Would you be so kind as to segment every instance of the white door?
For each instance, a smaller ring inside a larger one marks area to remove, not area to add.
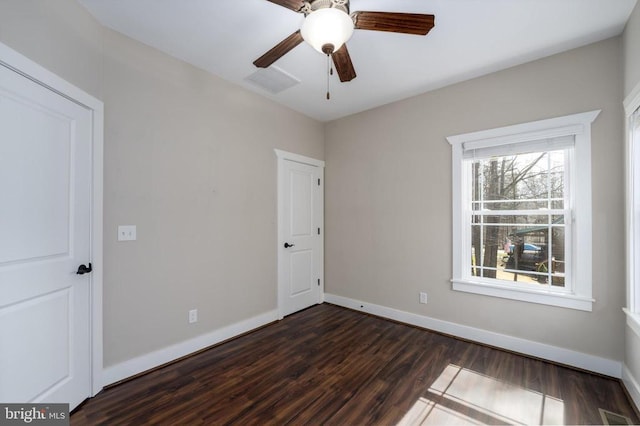
[[[322,182],[323,176],[323,163],[290,154],[296,161],[284,158],[279,160],[279,268],[279,309],[282,317],[305,308],[322,302],[323,288],[323,188]]]
[[[76,274],[80,265],[90,266],[91,160],[92,115],[89,110],[0,65],[0,401],[17,403],[58,402],[69,403],[72,409],[91,394],[90,287],[90,273]]]

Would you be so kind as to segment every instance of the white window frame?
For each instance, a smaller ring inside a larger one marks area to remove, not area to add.
[[[622,309],[627,316],[627,323],[640,337],[640,266],[640,216],[640,138],[637,131],[634,138],[632,122],[636,114],[640,114],[640,83],[624,101],[626,132],[626,156],[627,160],[626,167],[626,214],[627,240],[627,307]]]
[[[601,111],[597,110],[588,112],[447,137],[448,142],[452,145],[452,153],[453,263],[452,286],[453,290],[528,302],[588,311],[592,311],[592,306],[595,301],[592,297],[592,213],[591,190],[591,124]],[[548,287],[540,288],[509,283],[501,280],[482,280],[472,276],[465,257],[470,253],[470,236],[466,235],[470,206],[465,204],[465,180],[464,153],[465,147],[498,147],[502,145],[510,145],[525,144],[545,139],[559,138],[573,135],[575,143],[572,150],[573,162],[571,166],[571,196],[573,216],[572,237],[568,243],[572,256],[569,267],[570,271],[567,275],[573,277],[567,287],[571,290],[554,291]]]

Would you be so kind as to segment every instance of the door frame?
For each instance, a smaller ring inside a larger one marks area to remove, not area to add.
[[[324,161],[277,149],[274,149],[277,159],[277,243],[276,247],[278,268],[277,271],[277,302],[278,320],[284,319],[283,309],[286,292],[282,278],[286,270],[286,265],[281,253],[280,249],[285,239],[284,229],[285,229],[283,213],[284,209],[284,199],[283,194],[285,190],[284,170],[284,161],[290,161],[317,167],[320,177],[321,183],[320,187],[321,193],[321,206],[319,207],[321,228],[319,248],[320,267],[319,265],[320,280],[319,299],[318,303],[324,303],[324,237],[325,233],[324,224],[324,171],[325,163]]]
[[[95,396],[103,387],[103,307],[102,303],[103,287],[103,152],[104,106],[103,102],[94,97],[2,43],[0,43],[0,66],[5,67],[79,105],[90,111],[92,116],[92,162],[90,219],[91,223],[90,236],[90,259],[93,269],[90,275],[90,326],[91,396]]]

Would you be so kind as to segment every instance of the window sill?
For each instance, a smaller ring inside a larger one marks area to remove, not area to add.
[[[640,314],[636,313],[634,313],[628,309],[626,308],[622,308],[623,312],[626,314],[627,318],[627,324],[640,338]]]
[[[496,284],[492,284],[456,279],[452,279],[452,290],[496,297],[527,302],[579,310],[586,311],[592,311],[592,305],[595,300],[589,297],[580,296],[572,294],[563,294],[529,289],[508,287],[503,285]]]

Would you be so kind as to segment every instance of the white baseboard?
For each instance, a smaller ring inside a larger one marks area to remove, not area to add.
[[[640,410],[640,385],[637,379],[633,376],[631,372],[626,365],[623,365],[622,374],[622,380],[625,387],[632,399],[638,409]]]
[[[260,327],[277,320],[279,315],[276,309],[257,316],[224,327],[214,331],[174,345],[137,357],[115,365],[105,368],[102,375],[103,387],[167,363],[200,350]]]
[[[550,345],[501,334],[481,329],[432,318],[383,306],[360,301],[332,294],[326,292],[325,297],[326,302],[408,324],[413,325],[473,341],[566,365],[602,374],[619,379],[622,375],[622,366],[621,362]]]

